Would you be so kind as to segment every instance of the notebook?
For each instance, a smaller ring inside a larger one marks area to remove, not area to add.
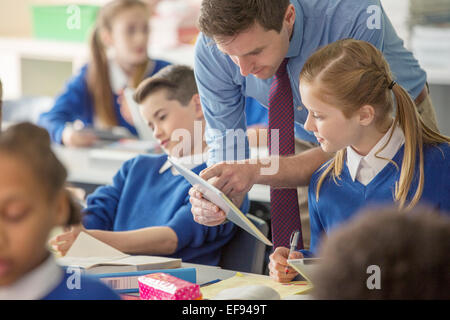
[[[78,267],[85,270],[87,273],[96,274],[108,273],[129,272],[149,270],[160,269],[171,269],[181,267],[181,259],[156,256],[128,255],[91,236],[84,232],[80,233],[65,256],[57,259],[57,262],[63,266]]]
[[[312,280],[312,276],[321,260],[320,258],[305,258],[301,259],[289,259],[287,260],[288,264],[294,268],[300,275],[312,285],[313,284]]]
[[[225,194],[215,187],[190,170],[183,167],[174,157],[169,157],[168,159],[179,173],[184,176],[184,178],[190,182],[190,184],[197,187],[199,191],[203,193],[204,197],[222,209],[226,213],[227,219],[243,229],[267,245],[272,246],[272,243],[264,235],[233,203]]]

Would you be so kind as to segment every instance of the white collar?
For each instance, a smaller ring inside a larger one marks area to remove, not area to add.
[[[112,91],[116,94],[120,94],[124,88],[129,87],[129,78],[128,76],[113,57],[108,57],[108,64],[109,74]],[[147,68],[154,68],[155,65],[153,61],[151,61]],[[149,73],[150,69],[147,69],[146,72]]]
[[[392,126],[370,151],[365,157],[359,154],[349,145],[346,150],[347,156],[347,166],[353,182],[356,179],[363,163],[365,167],[370,167],[372,172],[371,176],[369,180],[375,176],[385,167],[388,162],[386,159],[392,159],[404,143],[405,140],[403,132],[399,126],[396,126],[391,138],[387,145],[382,151],[378,152],[386,143],[388,141],[390,134],[394,127]]]
[[[108,61],[109,74],[112,91],[116,94],[119,94],[122,90],[128,86],[128,77],[127,75],[120,66],[114,59],[110,58]]]
[[[187,168],[187,169],[191,170],[200,165],[206,162],[208,158],[208,151],[204,151],[206,152],[202,153],[186,156],[181,157],[177,159],[179,163],[183,165],[183,167]],[[159,171],[160,174],[164,173],[164,172],[170,168],[171,168],[172,173],[175,177],[175,175],[179,175],[179,172],[174,168],[173,168],[171,163],[167,160],[166,161],[161,167]]]
[[[59,284],[63,277],[63,270],[56,262],[50,253],[48,258],[36,268],[29,272],[13,284],[6,287],[0,287],[0,300],[34,300],[41,299],[48,295]]]

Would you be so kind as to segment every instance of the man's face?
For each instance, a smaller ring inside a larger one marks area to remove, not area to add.
[[[257,22],[248,29],[240,33],[236,36],[221,38],[220,41],[216,41],[218,47],[223,53],[228,55],[235,64],[239,66],[241,74],[244,76],[251,74],[260,79],[270,79],[275,73],[288,52],[290,38],[295,18],[295,11],[291,11],[289,16],[289,10],[294,7],[288,9],[286,17],[281,30],[279,34],[274,30],[267,31]]]

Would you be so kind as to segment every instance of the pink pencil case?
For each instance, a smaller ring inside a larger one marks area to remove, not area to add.
[[[141,300],[190,300],[201,299],[200,287],[196,284],[186,281],[165,273],[155,273],[147,275],[138,278],[140,296]]]

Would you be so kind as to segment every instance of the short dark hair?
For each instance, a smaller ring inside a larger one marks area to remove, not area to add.
[[[191,67],[183,65],[170,65],[165,67],[151,77],[143,81],[138,87],[134,95],[134,100],[140,104],[152,93],[163,88],[167,90],[167,99],[172,100],[176,100],[185,106],[188,105],[194,95],[198,93],[196,82],[193,70]]]
[[[267,30],[274,30],[279,33],[281,31],[285,14],[290,2],[289,0],[203,0],[202,2],[199,20],[198,22],[200,31],[210,38],[235,36],[241,32],[246,30],[252,26],[257,21],[261,26]]]
[[[431,209],[421,207],[408,212],[391,209],[371,210],[357,216],[354,220],[330,233],[324,241],[320,250],[322,261],[313,277],[314,289],[312,293],[315,298],[322,299],[450,299],[450,261],[449,257],[450,247],[450,219],[442,214],[435,212]],[[367,282],[371,274],[367,268],[372,265],[379,266],[380,276],[380,288],[369,289]]]

